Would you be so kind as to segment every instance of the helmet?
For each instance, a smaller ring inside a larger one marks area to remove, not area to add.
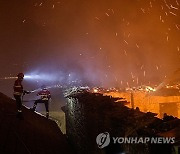
[[[18,73],[17,77],[24,78],[24,74],[22,73]]]

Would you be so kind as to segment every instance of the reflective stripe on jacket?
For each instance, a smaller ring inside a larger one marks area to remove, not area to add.
[[[37,95],[41,97],[41,100],[49,100],[51,97],[51,95],[49,91],[47,90],[44,90],[40,91]]]
[[[14,95],[22,95],[23,91],[22,81],[18,79],[14,82],[13,90],[14,88]]]

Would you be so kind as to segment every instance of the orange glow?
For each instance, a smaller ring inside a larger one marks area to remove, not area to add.
[[[94,94],[95,93],[98,93],[98,89],[93,89]]]
[[[175,103],[177,103],[177,110],[178,116],[176,117],[180,118],[180,96],[165,96],[167,97],[161,96],[152,96],[151,93],[142,91],[135,91],[131,92],[112,92],[104,94],[106,95],[110,95],[114,97],[122,97],[126,99],[127,101],[131,102],[131,103],[125,106],[132,108],[132,96],[133,95],[134,108],[139,107],[140,111],[145,112],[151,112],[159,114],[157,116],[157,117],[162,118],[160,115],[160,107],[161,103],[164,104],[166,103],[168,109],[168,105]],[[176,111],[174,110],[172,113],[172,114],[174,117],[173,113],[175,114]]]

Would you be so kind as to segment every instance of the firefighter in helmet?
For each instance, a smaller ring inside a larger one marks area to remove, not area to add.
[[[19,73],[17,76],[18,78],[14,83],[13,90],[14,88],[14,97],[16,101],[17,111],[17,117],[22,118],[22,97],[24,94],[28,94],[31,92],[23,90],[23,87],[22,82],[24,78],[24,74],[23,73]]]
[[[38,103],[44,103],[45,104],[46,112],[46,117],[49,118],[49,102],[51,98],[51,94],[49,90],[48,92],[48,90],[44,84],[42,87],[41,85],[41,91],[38,92],[37,96],[40,96],[40,99],[39,99],[34,102],[34,105],[32,109],[34,112]]]

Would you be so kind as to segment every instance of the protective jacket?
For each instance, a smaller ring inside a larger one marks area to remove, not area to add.
[[[18,95],[19,96],[23,94],[23,91],[22,80],[18,79],[14,82],[13,90],[14,88],[14,95]]]
[[[49,100],[51,98],[51,94],[50,93],[47,89],[44,89],[40,91],[37,95],[41,97],[41,100]]]

